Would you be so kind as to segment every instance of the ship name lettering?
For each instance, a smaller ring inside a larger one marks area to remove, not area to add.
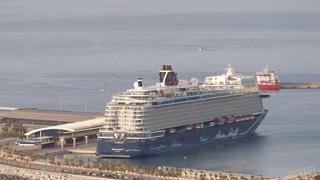
[[[126,149],[122,149],[112,148],[112,151],[119,152],[124,151]]]
[[[233,129],[232,127],[227,134],[225,134],[219,130],[215,137],[212,139],[215,140],[229,138],[234,138],[238,135],[239,129],[240,128]]]

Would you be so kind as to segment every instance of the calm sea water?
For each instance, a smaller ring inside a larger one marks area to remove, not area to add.
[[[32,0],[27,1],[11,0],[0,0],[0,106],[35,107],[53,109],[59,109],[59,96],[62,91],[62,110],[91,111],[103,111],[106,103],[110,100],[113,94],[131,87],[135,78],[143,77],[146,84],[152,84],[158,79],[157,72],[161,64],[172,64],[182,79],[201,78],[209,74],[221,72],[228,63],[232,63],[238,71],[252,74],[267,64],[280,75],[282,81],[320,81],[320,63],[319,59],[320,37],[320,1],[314,0],[245,0],[241,1],[235,0],[222,1],[216,0],[164,0],[160,1],[148,0],[125,1],[75,0],[66,1]],[[320,117],[319,110],[320,106],[318,90],[283,90],[273,94],[271,99],[265,99],[265,105],[270,111],[265,121],[259,128],[256,136],[242,142],[216,148],[210,146],[192,151],[129,161],[136,164],[177,166],[252,173],[259,174],[282,175],[291,170],[312,166],[320,168],[318,155],[320,147],[319,138]],[[199,47],[206,49],[203,53],[196,52]],[[185,155],[188,160],[182,160]]]

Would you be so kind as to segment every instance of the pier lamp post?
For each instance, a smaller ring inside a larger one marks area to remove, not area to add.
[[[63,89],[60,89],[59,94],[59,111],[62,111],[62,94],[63,96],[62,92],[63,94]],[[60,127],[61,121],[59,117],[59,123],[58,121],[59,125],[59,137],[61,133]]]
[[[62,97],[63,89],[60,89],[59,92],[59,110],[62,111]]]

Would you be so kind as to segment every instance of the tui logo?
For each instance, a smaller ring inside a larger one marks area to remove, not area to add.
[[[114,132],[113,134],[113,138],[116,143],[122,143],[126,140],[127,136],[127,133],[125,132]]]

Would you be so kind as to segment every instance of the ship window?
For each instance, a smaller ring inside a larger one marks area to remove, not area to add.
[[[175,72],[169,72],[167,75],[166,79],[165,80],[165,85],[168,86],[173,86],[178,84],[177,75]]]
[[[135,143],[138,142],[134,139],[128,139],[127,142],[130,143]]]
[[[177,129],[177,133],[184,132],[186,130],[184,129],[186,128],[182,127]]]
[[[165,75],[165,72],[161,72],[159,73],[160,79],[159,78],[160,82],[163,82],[163,79]]]
[[[159,132],[155,132],[151,133],[150,137],[151,135],[151,137],[164,136],[165,132],[166,131],[160,131]]]

